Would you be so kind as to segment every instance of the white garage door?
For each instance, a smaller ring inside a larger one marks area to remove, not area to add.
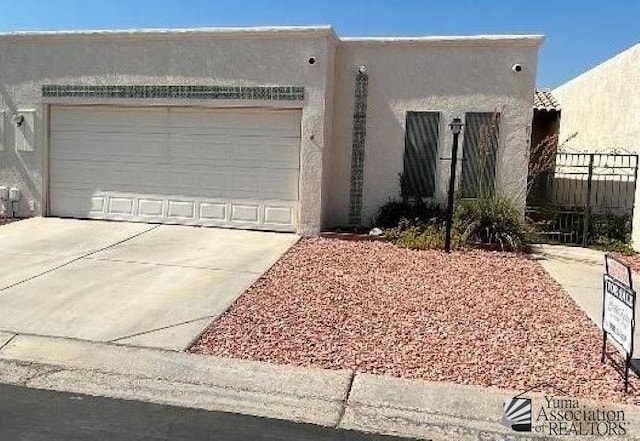
[[[51,111],[50,150],[50,213],[55,216],[220,226],[285,231],[295,231],[297,220],[300,140],[299,111],[254,109],[249,110],[177,108],[143,108],[96,106],[54,106]]]

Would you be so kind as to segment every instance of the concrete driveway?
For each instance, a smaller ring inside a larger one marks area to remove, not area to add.
[[[0,267],[0,331],[65,337],[176,350],[183,350],[213,320],[223,313],[244,291],[268,269],[297,241],[298,236],[292,234],[119,222],[88,221],[50,218],[33,218],[0,227],[0,245],[4,259]]]

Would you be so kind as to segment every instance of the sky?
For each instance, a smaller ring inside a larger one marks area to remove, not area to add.
[[[540,51],[537,82],[539,87],[556,87],[613,56],[640,42],[640,0],[368,0],[144,0],[0,0],[0,31],[104,29],[216,27],[221,26],[332,25],[340,36],[398,36],[508,34],[542,34],[547,37]]]

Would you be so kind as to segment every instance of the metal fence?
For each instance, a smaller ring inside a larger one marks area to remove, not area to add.
[[[557,153],[555,160],[555,169],[541,178],[537,184],[532,196],[528,202],[527,213],[529,217],[538,228],[544,240],[587,245],[591,233],[599,228],[598,223],[606,219],[622,219],[623,223],[628,219],[629,228],[633,211],[638,170],[638,154],[597,153]]]

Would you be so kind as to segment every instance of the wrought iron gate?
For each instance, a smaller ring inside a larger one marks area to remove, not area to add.
[[[638,154],[599,153],[556,153],[555,168],[539,179],[528,198],[527,215],[530,221],[537,226],[539,239],[546,241],[587,245],[592,235],[601,227],[602,223],[615,219],[630,231],[633,211],[638,170]]]

